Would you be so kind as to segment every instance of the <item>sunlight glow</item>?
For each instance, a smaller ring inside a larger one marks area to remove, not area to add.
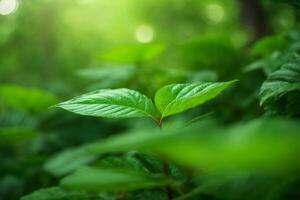
[[[211,21],[213,23],[220,23],[224,18],[225,13],[224,9],[220,4],[216,3],[210,3],[212,4],[208,4],[206,8],[206,15],[209,21]]]
[[[155,31],[154,30],[151,26],[147,25],[142,25],[138,26],[135,32],[135,36],[138,41],[142,43],[148,43],[152,41],[153,41],[155,35]]]
[[[17,10],[18,6],[18,1],[16,0],[0,0],[0,15],[8,15],[13,13]]]

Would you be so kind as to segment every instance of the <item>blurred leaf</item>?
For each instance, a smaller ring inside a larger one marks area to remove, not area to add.
[[[212,174],[208,175],[206,174],[196,177],[196,182],[199,182],[199,185],[188,193],[187,193],[175,199],[178,200],[191,200],[208,199],[237,200],[254,200],[277,200],[290,199],[284,197],[284,194],[287,193],[289,187],[292,187],[293,181],[291,180],[295,180],[295,176],[289,177],[290,176],[283,177],[273,176],[275,177],[266,176],[259,174],[235,172],[231,172],[232,173]]]
[[[22,179],[15,176],[9,175],[4,175],[4,177],[1,177],[0,182],[0,195],[1,199],[9,200],[18,199],[22,196],[24,184],[24,182]]]
[[[262,38],[262,39],[255,43],[251,50],[251,54],[255,56],[259,56],[263,57],[271,55],[274,51],[279,51],[287,47],[288,43],[288,41],[284,36],[280,35],[273,35],[275,36],[270,36]]]
[[[187,76],[188,82],[194,83],[205,82],[216,82],[218,78],[218,77],[217,73],[211,70],[203,70],[199,71],[189,71],[187,72]]]
[[[97,156],[91,153],[84,148],[86,147],[82,147],[80,148],[68,149],[60,153],[59,153],[51,158],[45,163],[44,168],[47,171],[56,176],[61,176],[69,173],[81,166],[96,160]]]
[[[276,3],[286,3],[297,7],[300,8],[300,2],[297,0],[270,0]]]
[[[99,60],[112,62],[116,63],[131,64],[138,64],[151,61],[152,60],[162,53],[165,47],[161,44],[136,44],[138,45],[133,45],[123,46],[117,47],[111,50],[101,54],[98,57]]]
[[[292,91],[299,91],[300,89],[300,57],[297,55],[295,55],[293,60],[290,60],[290,62],[283,64],[280,69],[272,73],[268,78],[263,84],[260,91],[261,103],[263,105],[267,105],[271,104],[275,102],[281,97],[286,94]]]
[[[116,84],[120,84],[124,82],[124,81],[128,81],[134,75],[136,70],[134,66],[130,65],[125,65],[123,66],[117,66],[103,67],[79,70],[77,73],[78,75],[87,79],[97,81],[97,84],[95,84],[95,87],[99,87],[97,89],[101,88],[105,88],[114,87]]]
[[[167,116],[176,114],[197,106],[202,104],[212,99],[218,95],[224,90],[230,86],[237,81],[230,81],[228,82],[221,82],[211,83],[209,82],[205,83],[185,84],[174,84],[166,86],[157,91],[155,98],[155,103],[158,109],[162,114],[162,118]]]
[[[143,191],[137,191],[132,194],[132,199],[137,200],[168,200],[168,197],[165,191],[163,190],[145,190]]]
[[[170,158],[180,164],[197,168],[208,172],[225,171],[249,171],[269,174],[281,172],[293,172],[300,169],[300,163],[297,157],[300,148],[298,144],[300,140],[299,127],[299,123],[297,122],[280,119],[275,120],[258,120],[247,123],[239,124],[231,127],[199,126],[194,126],[182,131],[182,134],[173,134],[168,138],[161,138],[157,143],[150,146],[148,148]]]
[[[83,95],[65,102],[59,104],[58,106],[72,112],[83,115],[94,116],[98,117],[119,118],[144,117],[149,117],[153,118],[157,115],[157,111],[151,99],[140,93],[136,91],[123,88],[121,89],[105,89],[92,92]]]
[[[108,156],[101,159],[93,166],[96,166],[102,168],[116,168],[121,169],[119,168],[125,169],[137,171],[148,172],[147,168],[144,166],[143,165],[139,159],[135,156],[135,153],[132,153],[130,152],[126,154],[121,156]]]
[[[96,68],[82,69],[77,72],[78,75],[81,76],[85,78],[96,80],[107,79],[107,78],[111,79],[127,79],[127,77],[131,75],[134,71],[135,67],[131,65],[125,65],[123,66],[116,66],[100,67]]]
[[[299,125],[297,122],[280,119],[272,120],[257,120],[252,122],[226,127],[222,127],[209,123],[199,123],[189,127],[178,130],[165,130],[162,135],[159,131],[146,131],[126,134],[107,139],[106,141],[92,143],[87,147],[91,153],[98,154],[109,152],[119,152],[133,150],[137,150],[148,153],[157,153],[171,159],[184,166],[188,166],[207,171],[243,171],[254,171],[266,173],[281,172],[290,172],[300,168],[300,164],[297,158],[300,148],[298,144],[300,140],[299,129]]]
[[[32,112],[40,112],[44,111],[50,106],[57,103],[58,99],[53,95],[45,91],[37,89],[28,88],[20,86],[14,85],[0,85],[0,103],[23,111]]]
[[[171,183],[170,180],[166,179],[163,175],[156,175],[144,173],[138,173],[134,171],[119,170],[109,169],[104,169],[90,168],[86,167],[80,169],[73,174],[64,178],[61,182],[61,186],[68,189],[83,191],[95,192],[99,192],[103,191],[108,192],[115,192],[128,191],[149,188],[160,187],[165,186]]]
[[[100,195],[92,194],[88,194],[83,192],[73,191],[67,191],[62,189],[58,187],[50,187],[52,188],[47,188],[38,190],[32,193],[21,198],[21,200],[106,200],[106,198],[101,198],[101,196]]]
[[[11,144],[18,144],[18,143],[30,140],[36,137],[37,135],[37,131],[32,129],[26,128],[0,128],[0,145]]]
[[[185,68],[194,69],[207,69],[212,70],[217,72],[220,77],[229,77],[233,75],[232,72],[239,66],[243,63],[244,56],[243,51],[236,47],[235,48],[236,43],[239,46],[243,46],[245,42],[239,40],[239,37],[234,37],[235,32],[230,34],[223,32],[214,32],[210,33],[202,34],[183,44],[179,45],[179,58],[181,62],[181,65],[185,66]]]

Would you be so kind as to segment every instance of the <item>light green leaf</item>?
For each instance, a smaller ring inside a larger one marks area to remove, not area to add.
[[[151,99],[140,93],[136,91],[128,89],[123,88],[121,89],[107,89],[99,90],[89,93],[83,95],[70,100],[59,104],[58,106],[67,110],[78,114],[91,116],[113,118],[121,118],[144,117],[149,117],[153,118],[157,115],[157,111]]]
[[[275,102],[281,97],[286,94],[292,91],[300,91],[300,57],[296,55],[295,55],[293,59],[292,59],[288,62],[282,65],[281,68],[271,74],[268,78],[263,84],[261,88],[260,92],[261,102],[260,100],[261,105],[268,105]]]
[[[111,169],[104,169],[85,167],[80,169],[73,174],[62,179],[61,184],[63,188],[75,190],[79,191],[98,192],[103,192],[101,191],[110,192],[115,192],[128,191],[142,189],[160,187],[165,186],[171,183],[170,180],[166,179],[163,175],[158,175],[150,174],[139,172],[123,170]]]
[[[224,90],[230,86],[237,81],[233,81],[225,82],[208,82],[189,84],[174,84],[166,86],[162,88],[156,93],[155,98],[155,103],[158,109],[161,113],[163,118],[164,117],[176,114],[202,104],[212,99],[218,95]]]

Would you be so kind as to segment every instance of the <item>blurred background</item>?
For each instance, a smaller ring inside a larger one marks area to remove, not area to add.
[[[268,58],[276,49],[280,52],[293,42],[299,40],[299,14],[297,1],[263,0],[208,0],[204,1],[190,0],[9,0],[0,0],[0,177],[0,199],[14,200],[37,189],[58,184],[58,179],[44,171],[43,165],[49,157],[64,149],[128,130],[152,124],[142,120],[137,123],[127,120],[121,121],[78,116],[58,109],[48,108],[59,102],[79,94],[96,89],[125,87],[138,90],[152,97],[157,89],[169,83],[211,81],[225,81],[233,79],[240,79],[239,87],[225,94],[219,99],[177,117],[190,120],[199,115],[210,113],[214,119],[223,124],[253,119],[273,113],[265,111],[259,104],[258,94],[261,85],[268,75],[268,70],[256,62]],[[287,116],[299,116],[299,110],[294,111]],[[276,115],[286,115],[285,111]]]

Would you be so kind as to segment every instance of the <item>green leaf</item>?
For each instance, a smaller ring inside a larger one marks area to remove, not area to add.
[[[69,173],[84,165],[86,165],[96,160],[100,155],[108,153],[113,153],[130,151],[139,149],[139,147],[149,143],[151,143],[161,138],[162,134],[159,130],[155,129],[156,130],[141,131],[119,134],[115,136],[110,137],[106,139],[101,139],[100,141],[96,141],[92,143],[88,143],[76,148],[68,149],[59,153],[51,158],[47,161],[44,167],[45,170],[56,176],[61,176]],[[162,136],[166,136],[166,134]]]
[[[101,198],[100,195],[92,194],[88,194],[83,192],[73,191],[67,191],[62,189],[58,187],[50,187],[52,188],[47,188],[38,190],[21,198],[21,200],[105,200],[105,198]]]
[[[20,110],[28,112],[42,112],[48,109],[48,107],[58,102],[58,100],[55,96],[51,94],[46,91],[38,89],[28,88],[16,85],[4,84],[6,85],[0,85],[0,106],[3,102],[4,105]]]
[[[263,84],[260,91],[260,97],[261,97],[260,101],[261,105],[269,105],[274,103],[280,99],[282,97],[288,93],[294,91],[299,91],[300,89],[300,57],[296,55],[295,55],[293,59],[286,63],[281,66],[281,68],[274,72],[270,74],[268,78]]]
[[[112,169],[103,169],[95,168],[85,167],[80,169],[73,174],[62,179],[61,184],[63,188],[75,190],[79,191],[98,192],[103,192],[101,191],[110,192],[114,192],[129,191],[141,189],[160,187],[170,184],[170,180],[166,179],[163,175],[156,175],[132,171]]]
[[[44,166],[44,169],[52,174],[56,176],[61,176],[69,173],[72,172],[78,168],[91,162],[97,159],[97,157],[95,154],[91,154],[90,152],[86,150],[85,146],[83,146],[79,148],[68,149],[60,153],[59,153],[48,160]]]
[[[7,144],[16,144],[31,140],[37,136],[38,135],[36,130],[22,127],[18,127],[14,128],[0,128],[0,145]]]
[[[212,99],[218,95],[224,90],[236,82],[235,79],[234,81],[224,82],[208,82],[189,84],[174,84],[166,86],[162,88],[156,93],[155,98],[155,103],[158,109],[161,113],[163,118],[164,117],[176,114],[197,106],[202,104]]]
[[[123,88],[121,89],[107,89],[99,90],[89,93],[83,95],[70,100],[59,104],[58,106],[67,110],[78,114],[91,116],[113,118],[121,118],[144,117],[149,117],[153,118],[157,115],[157,111],[151,99],[140,93],[136,91]]]
[[[264,57],[271,55],[273,52],[282,50],[283,49],[288,45],[288,41],[287,38],[281,35],[274,35],[272,36],[265,37],[256,42],[255,44],[251,49],[251,53],[253,56],[257,56]]]
[[[213,123],[203,122],[195,124],[185,128],[169,130],[167,129],[161,131],[157,130],[139,131],[118,135],[104,140],[85,145],[84,147],[89,155],[99,156],[100,154],[123,152],[137,150],[144,153],[148,153],[157,155],[161,155],[165,158],[172,160],[181,165],[203,170],[208,172],[213,171],[250,171],[267,173],[292,172],[300,167],[300,163],[298,157],[300,136],[299,133],[299,123],[293,121],[281,119],[257,120],[246,123],[230,126],[218,126]],[[68,162],[63,163],[67,166]]]
[[[292,173],[300,169],[300,162],[298,158],[300,149],[299,145],[300,137],[299,131],[300,129],[299,122],[281,119],[270,119],[266,120],[256,120],[227,127],[210,124],[201,123],[176,132],[167,137],[163,137],[150,145],[141,148],[148,149],[148,151],[155,152],[184,166],[188,166],[208,172],[233,172],[237,171],[248,172],[256,172],[267,174]]]

